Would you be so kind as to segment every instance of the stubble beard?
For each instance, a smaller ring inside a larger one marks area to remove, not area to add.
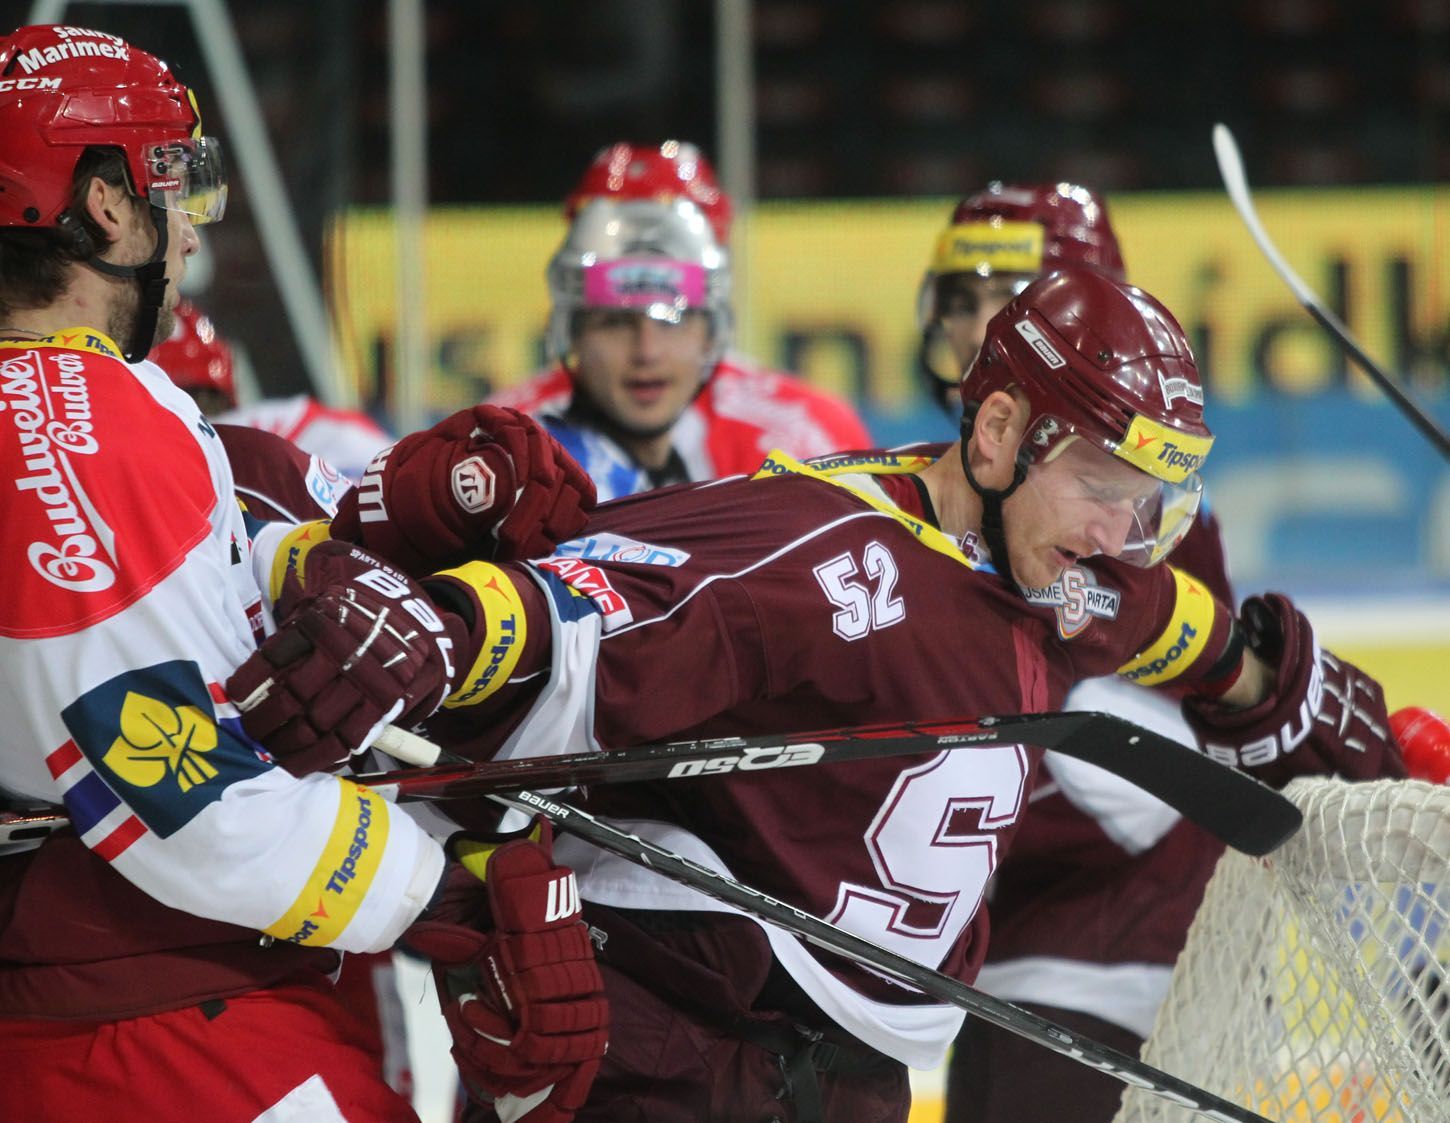
[[[126,281],[120,286],[122,290],[113,301],[106,325],[107,335],[124,350],[129,349],[141,310],[141,295],[139,285],[133,281]],[[148,352],[157,345],[171,336],[175,326],[175,311],[164,304],[158,313],[155,328],[148,346]]]

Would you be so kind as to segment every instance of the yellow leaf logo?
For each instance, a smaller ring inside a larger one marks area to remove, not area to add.
[[[173,707],[159,700],[128,691],[119,717],[121,733],[104,756],[103,763],[121,779],[136,787],[151,787],[174,774],[183,794],[217,775],[217,771],[202,755],[213,750],[218,743],[216,726],[207,714],[194,706]]]

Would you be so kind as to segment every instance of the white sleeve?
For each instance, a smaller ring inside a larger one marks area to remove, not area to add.
[[[1181,816],[1170,806],[1117,775],[1089,763],[1049,751],[1044,758],[1045,767],[1066,798],[1081,811],[1095,819],[1106,835],[1130,854],[1139,854],[1154,845],[1180,821]],[[1076,685],[1067,697],[1065,709],[1106,712],[1136,723],[1193,748],[1193,736],[1173,700],[1155,691],[1110,676],[1087,680]]]
[[[9,726],[0,750],[0,786],[21,796],[63,805],[84,842],[136,885],[167,905],[303,943],[362,951],[386,949],[426,904],[441,875],[444,857],[437,842],[371,792],[334,776],[292,777],[246,736],[220,684],[251,651],[257,591],[250,548],[220,442],[200,418],[137,370],[95,354],[56,347],[0,354],[0,468],[11,484],[0,490],[0,559],[9,587],[0,605],[0,706]]]

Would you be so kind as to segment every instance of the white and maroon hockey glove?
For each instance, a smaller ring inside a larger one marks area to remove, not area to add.
[[[1271,593],[1244,601],[1239,621],[1248,647],[1277,672],[1271,695],[1248,709],[1236,709],[1212,700],[1189,696],[1183,703],[1183,713],[1205,754],[1224,763],[1249,770],[1266,782],[1280,787],[1299,774],[1333,774],[1349,779],[1399,778],[1405,775],[1404,763],[1392,735],[1380,684],[1349,662],[1320,649],[1309,621],[1282,595]]]
[[[446,879],[442,896],[404,936],[404,943],[432,960],[442,1009],[453,1038],[452,1053],[466,1086],[478,1102],[493,1106],[501,1118],[528,1123],[567,1123],[585,1101],[607,1047],[608,1009],[587,928],[582,919],[573,870],[553,864],[547,823],[540,843],[521,839],[498,846],[465,836],[455,836],[448,849],[459,860]]]
[[[354,753],[369,746],[388,722],[417,723],[437,709],[452,686],[459,667],[471,664],[470,628],[456,615],[439,609],[414,581],[347,542],[322,541],[310,549],[303,560],[301,576],[288,574],[275,608],[280,627],[228,678],[224,689],[242,711],[242,728],[268,749],[285,768],[297,775],[338,767]]]
[[[368,467],[359,486],[344,495],[332,525],[333,537],[364,545],[417,578],[469,560],[507,561],[546,556],[582,529],[597,500],[593,481],[540,424],[516,410],[482,404],[459,412],[379,453]]]

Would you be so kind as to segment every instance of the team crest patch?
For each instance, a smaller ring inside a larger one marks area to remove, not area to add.
[[[217,685],[208,686],[196,664],[184,661],[169,661],[119,675],[91,690],[61,712],[74,744],[104,784],[132,808],[149,830],[163,838],[175,833],[207,805],[219,799],[229,784],[269,769],[271,760],[242,733],[236,714]]]
[[[1030,604],[1054,607],[1059,635],[1064,639],[1070,639],[1082,632],[1093,619],[1113,620],[1118,616],[1121,599],[1120,591],[1099,584],[1094,571],[1078,566],[1070,566],[1053,586],[1021,590]]]

